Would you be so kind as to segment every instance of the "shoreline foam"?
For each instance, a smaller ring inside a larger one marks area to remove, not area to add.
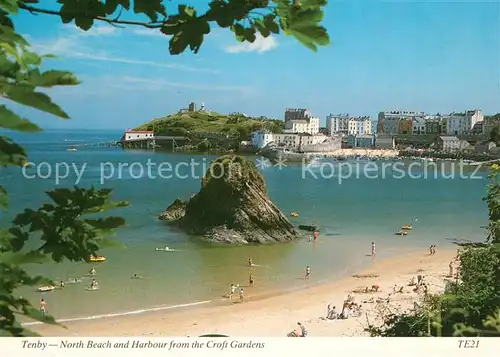
[[[148,312],[102,318],[73,321],[66,325],[67,330],[56,326],[42,325],[33,326],[33,330],[45,336],[125,336],[136,335],[175,336],[198,335],[209,333],[220,333],[235,336],[284,336],[294,328],[298,320],[307,324],[310,336],[343,336],[366,335],[363,331],[363,325],[367,320],[376,321],[380,304],[363,304],[363,315],[345,320],[326,321],[320,318],[326,314],[326,305],[332,303],[340,309],[348,292],[360,286],[381,285],[382,292],[367,294],[355,294],[358,301],[370,297],[384,297],[391,293],[393,284],[406,285],[409,278],[424,270],[423,274],[431,285],[430,293],[443,291],[449,261],[455,256],[455,250],[439,251],[434,257],[418,252],[374,262],[370,268],[361,270],[358,274],[370,274],[379,276],[361,279],[350,276],[333,282],[279,295],[249,299],[243,303],[239,303],[199,304],[198,308],[179,311],[170,311],[166,308]],[[419,299],[419,295],[411,291],[407,293],[393,296],[391,306],[396,309],[408,309]]]

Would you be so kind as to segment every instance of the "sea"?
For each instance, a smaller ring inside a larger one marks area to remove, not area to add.
[[[27,266],[30,273],[43,275],[58,282],[81,277],[82,282],[44,293],[37,292],[36,288],[19,290],[19,295],[28,298],[36,307],[41,297],[47,301],[48,311],[60,321],[66,321],[208,305],[223,302],[231,284],[247,287],[250,272],[254,275],[255,287],[246,289],[245,296],[256,298],[284,293],[348,276],[374,263],[370,255],[372,241],[376,244],[376,260],[417,251],[427,252],[430,245],[435,243],[437,250],[454,248],[453,242],[459,240],[482,241],[486,237],[487,207],[482,198],[486,194],[487,172],[449,162],[440,163],[352,160],[338,162],[331,159],[321,159],[308,166],[301,163],[283,163],[276,165],[262,158],[249,156],[247,160],[254,161],[265,178],[269,196],[286,215],[296,211],[300,216],[289,218],[293,224],[313,224],[319,226],[320,234],[317,240],[309,241],[308,236],[291,243],[234,246],[208,244],[158,220],[157,216],[177,198],[184,199],[199,191],[204,170],[216,156],[122,149],[104,145],[121,137],[121,131],[53,130],[34,134],[8,133],[11,138],[26,147],[32,166],[24,171],[19,168],[1,168],[0,183],[8,189],[10,196],[10,208],[0,214],[1,227],[8,227],[13,217],[25,208],[36,208],[51,200],[45,192],[58,187],[92,187],[113,189],[113,200],[127,200],[131,205],[111,213],[126,218],[126,226],[119,229],[113,238],[123,243],[125,247],[102,250],[107,261],[93,264],[62,262]],[[92,291],[87,290],[92,278],[87,274],[94,266],[100,289]],[[407,236],[394,235],[405,224],[411,224],[413,229]],[[311,279],[304,280],[304,268],[311,266]],[[256,265],[251,268],[246,264],[249,257]],[[157,251],[167,246],[174,251]],[[132,279],[133,274],[138,274],[141,279]]]

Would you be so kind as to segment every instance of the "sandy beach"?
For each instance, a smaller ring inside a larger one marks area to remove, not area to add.
[[[352,276],[331,283],[319,285],[306,289],[257,299],[252,297],[252,288],[245,288],[245,302],[239,302],[237,297],[213,306],[175,311],[159,311],[133,315],[69,322],[65,325],[67,329],[55,326],[43,325],[29,326],[43,336],[196,336],[208,333],[217,333],[238,336],[284,337],[297,326],[298,320],[305,324],[311,337],[365,336],[364,330],[368,321],[376,323],[382,309],[388,308],[401,311],[413,308],[414,302],[420,300],[423,294],[413,292],[413,287],[408,286],[409,280],[419,274],[423,275],[431,293],[443,291],[449,269],[448,264],[456,256],[456,250],[439,251],[433,256],[424,251],[379,261],[375,258],[371,267]],[[352,293],[356,302],[362,305],[361,315],[343,320],[326,320],[327,304],[336,305],[338,313],[342,308],[343,302],[351,291],[379,284],[380,292]],[[404,286],[403,293],[393,293],[393,285]],[[377,298],[385,299],[391,294],[389,302],[376,302]],[[314,280],[314,269],[310,277]],[[371,299],[376,301],[362,303]]]
[[[358,155],[363,156],[372,157],[376,157],[393,158],[399,156],[399,150],[389,149],[381,149],[359,148],[345,148],[343,149],[339,149],[334,151],[313,153],[307,153],[310,155],[317,155],[331,157],[350,157]]]

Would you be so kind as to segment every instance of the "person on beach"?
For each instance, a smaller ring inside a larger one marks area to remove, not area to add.
[[[375,257],[376,253],[376,249],[375,244],[376,243],[372,242],[371,247],[371,253],[372,257]]]
[[[432,255],[433,253],[433,245],[430,245],[429,250],[429,255]]]
[[[252,267],[253,265],[252,257],[251,259],[249,256],[248,261],[248,266]]]
[[[40,300],[40,311],[45,317],[46,313],[46,309],[47,305],[45,300],[42,297]]]
[[[308,332],[305,326],[300,322],[297,323],[297,324],[300,330],[300,334],[297,336],[302,337],[306,337],[308,333]]]
[[[233,283],[232,285],[231,283],[230,288],[230,292],[228,296],[228,299],[232,299],[232,297],[235,293],[236,292],[236,288]]]
[[[65,286],[64,280],[63,282],[61,279],[60,283],[60,287],[62,290]]]
[[[310,266],[307,266],[305,270],[305,275],[304,279],[308,279],[310,278],[311,270]]]
[[[319,235],[319,232],[315,231],[313,235],[313,237],[314,241],[316,241]]]
[[[448,276],[451,277],[453,277],[453,261],[450,261],[449,266],[449,272]]]
[[[94,275],[96,275],[96,270],[93,266],[92,268],[89,272],[89,274],[93,276]]]
[[[254,278],[252,273],[250,273],[249,276],[249,286],[252,287],[254,286]]]
[[[240,288],[239,291],[239,298],[240,302],[243,302],[244,298],[244,293],[243,288]]]
[[[98,281],[97,283],[96,279],[92,279],[91,286],[90,284],[90,289],[93,290],[97,289],[98,285]]]

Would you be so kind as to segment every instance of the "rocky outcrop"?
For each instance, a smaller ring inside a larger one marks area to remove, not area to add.
[[[253,163],[240,156],[234,155],[225,155],[212,162],[202,181],[201,190],[187,201],[176,199],[158,218],[176,225],[190,234],[201,236],[212,242],[227,243],[253,243],[284,242],[296,239],[299,235],[290,222],[268,197],[264,179]]]

